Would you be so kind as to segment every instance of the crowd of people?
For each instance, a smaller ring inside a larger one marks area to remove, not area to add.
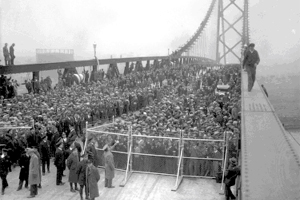
[[[224,140],[224,132],[227,132],[230,142],[228,147],[230,150],[230,156],[236,156],[237,139],[240,133],[240,85],[239,66],[217,69],[202,69],[195,67],[185,67],[169,69],[166,84],[160,88],[159,93],[142,99],[135,104],[138,108],[136,112],[121,115],[122,120],[118,120],[111,126],[104,126],[94,130],[107,132],[128,134],[128,123],[132,124],[132,134],[136,136],[133,141],[133,151],[137,153],[174,156],[174,158],[167,158],[135,155],[133,158],[133,169],[140,171],[147,171],[163,173],[175,174],[177,168],[178,144],[179,140],[173,138],[179,138],[181,133],[185,140],[184,157],[222,159],[223,155],[223,142],[214,142],[213,140]],[[221,171],[221,161],[215,161],[184,159],[184,174],[188,175],[207,176],[216,177],[217,173]],[[128,152],[127,137],[113,134],[102,134],[99,132],[94,134],[97,138],[99,146],[103,145],[107,141],[120,140],[120,144],[115,149],[121,153],[115,153],[116,157],[116,166],[122,169],[126,169],[126,156],[122,152]],[[224,96],[215,93],[215,89],[218,84],[230,84],[230,89]],[[209,142],[189,140],[187,139],[209,139]],[[181,71],[186,71],[187,76],[182,78]],[[145,136],[156,136],[151,138]]]
[[[199,65],[173,65],[141,71],[133,71],[124,75],[107,78],[103,77],[96,81],[79,84],[64,85],[37,92],[32,92],[22,95],[16,95],[12,98],[0,98],[0,118],[4,120],[0,123],[0,127],[23,126],[33,127],[29,129],[17,129],[1,132],[0,139],[0,144],[5,144],[5,151],[9,160],[9,167],[24,163],[22,159],[26,156],[36,155],[41,161],[43,175],[48,165],[48,158],[53,156],[58,169],[56,185],[61,185],[63,172],[66,167],[73,168],[67,158],[74,153],[79,158],[75,161],[79,167],[80,149],[78,144],[85,133],[86,123],[96,126],[115,119],[115,124],[104,131],[124,133],[129,129],[122,121],[131,123],[133,135],[141,136],[178,137],[181,133],[184,138],[197,139],[223,139],[224,131],[229,132],[231,156],[235,155],[236,142],[235,138],[240,134],[240,88],[240,74],[238,66],[230,66],[213,68]],[[140,153],[178,156],[178,140],[135,137],[133,146],[135,152]],[[119,137],[100,135],[96,135],[88,140],[88,152],[92,152],[89,160],[96,166],[107,165],[106,160],[102,156],[103,151],[96,152],[95,148],[115,144],[115,151],[128,152],[126,137]],[[134,155],[134,170],[168,173],[175,173],[177,162],[175,158],[150,157]],[[223,143],[219,142],[210,143],[187,140],[184,145],[185,149],[184,153],[185,157],[214,158],[223,158]],[[209,161],[184,159],[184,173],[192,175],[216,176],[219,169],[220,161]],[[218,84],[229,84],[231,89],[223,96],[216,94],[215,89]],[[114,153],[117,167],[124,169],[126,157],[122,154]],[[107,186],[111,187],[111,180],[113,176],[107,176]],[[76,191],[77,185],[70,184],[71,191]],[[36,187],[34,187],[30,196],[35,196]],[[41,150],[43,145],[48,147],[46,152]],[[69,181],[75,184],[79,179]],[[43,160],[45,154],[50,155]],[[80,187],[81,195],[84,187]]]

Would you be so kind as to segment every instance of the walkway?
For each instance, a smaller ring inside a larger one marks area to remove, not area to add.
[[[281,200],[286,199],[293,200],[300,199],[300,152],[295,141],[292,141],[283,128],[271,104],[259,86],[257,82],[255,84],[250,94],[247,90],[247,75],[244,71],[242,74],[242,200],[264,199]]]

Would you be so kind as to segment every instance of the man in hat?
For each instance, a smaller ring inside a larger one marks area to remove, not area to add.
[[[61,136],[59,132],[57,132],[59,131],[55,132],[51,140],[50,144],[52,148],[52,152],[55,157],[56,148],[57,150],[56,143]]]
[[[14,48],[15,44],[14,43],[10,46],[9,51],[11,63],[9,64],[14,65],[15,54],[14,53]]]
[[[105,145],[103,149],[104,150],[104,154],[105,170],[105,187],[112,188],[114,188],[114,186],[112,186],[112,180],[114,177],[115,166],[114,163],[114,157],[111,151],[109,146],[107,145]]]
[[[44,177],[45,174],[45,165],[47,165],[47,170],[49,174],[50,172],[50,143],[47,139],[47,135],[45,133],[42,137],[42,141],[39,146],[39,148],[41,156],[42,166],[42,171]]]
[[[29,173],[28,182],[30,185],[30,195],[27,197],[30,198],[34,198],[38,193],[38,186],[41,182],[40,171],[39,159],[35,152],[35,151],[36,150],[28,148],[30,149],[27,149],[27,152],[30,156]]]
[[[251,92],[253,86],[255,81],[256,73],[256,68],[260,61],[260,58],[258,52],[254,49],[255,45],[256,44],[252,43],[249,45],[249,49],[250,50],[246,51],[245,57],[243,62],[243,66],[246,66],[246,68],[248,76],[248,92]]]
[[[35,130],[36,129],[32,128],[31,127],[30,132],[27,136],[27,139],[26,137],[28,147],[31,147],[36,145],[36,139]]]
[[[23,185],[24,180],[25,182],[25,188],[28,188],[28,183],[29,171],[30,157],[28,153],[28,149],[26,149],[22,155],[19,161],[20,170],[19,177],[19,185],[17,191],[21,190]]]
[[[89,199],[88,192],[86,185],[87,181],[86,180],[86,170],[88,163],[88,156],[89,155],[86,154],[82,155],[81,160],[78,165],[77,168],[76,175],[77,173],[78,182],[80,186],[80,192],[79,190],[81,200],[83,200],[83,188],[85,188],[85,193],[86,199]]]
[[[92,159],[88,159],[86,170],[86,185],[90,199],[93,200],[97,197],[99,197],[99,193],[98,184],[97,184],[100,179],[100,175],[98,170],[93,164]]]
[[[58,138],[57,143],[56,141],[56,146],[57,148],[55,153],[55,157],[54,164],[55,165],[57,169],[56,184],[56,185],[60,186],[65,184],[62,181],[63,172],[65,167],[65,162],[63,148],[63,142],[61,138]]]
[[[78,190],[77,186],[78,178],[76,173],[77,171],[77,167],[79,163],[78,153],[77,148],[74,147],[74,145],[71,145],[72,151],[69,156],[67,160],[67,166],[69,170],[69,176],[68,180],[70,184],[70,191],[72,192],[76,192],[76,190]],[[73,186],[74,183],[74,188]]]
[[[10,64],[10,56],[8,48],[8,44],[6,42],[5,45],[3,48],[3,54],[5,61],[5,66],[11,65]]]
[[[232,192],[230,188],[231,186],[235,185],[235,180],[238,175],[240,175],[240,168],[241,167],[237,166],[237,162],[236,158],[233,157],[229,159],[229,166],[226,172],[225,179],[225,190],[226,200],[235,199],[235,197]]]
[[[1,147],[0,165],[0,175],[2,182],[2,189],[1,191],[3,196],[4,194],[5,188],[8,187],[8,183],[6,178],[9,171],[10,163],[10,162],[7,155],[7,149],[3,148],[6,146],[2,144],[1,143],[0,149]]]

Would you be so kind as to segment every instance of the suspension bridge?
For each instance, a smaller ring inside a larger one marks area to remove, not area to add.
[[[241,101],[242,113],[241,136],[240,140],[241,144],[239,160],[241,167],[241,175],[236,188],[237,199],[248,200],[260,199],[285,200],[300,199],[300,155],[299,148],[287,135],[270,102],[257,82],[255,83],[252,92],[247,91],[247,74],[242,69],[242,97]],[[50,63],[42,63],[11,66],[1,66],[0,74],[12,74],[33,72],[89,66],[93,66],[96,70],[98,66],[124,63],[127,65],[140,62],[159,63],[170,60],[176,63],[197,63],[211,66],[222,65],[232,63],[241,65],[242,59],[242,50],[244,46],[250,43],[249,4],[248,0],[212,0],[204,18],[191,38],[170,55],[166,56],[139,57],[104,59],[98,59]],[[151,178],[147,175],[135,174],[128,182],[124,188],[101,192],[101,198],[106,199],[224,199],[225,197],[219,194],[217,187],[207,180],[201,180],[187,179],[178,183],[176,192],[171,192],[175,178],[157,176]],[[79,195],[65,194],[64,190],[68,191],[67,187],[56,188],[54,184],[54,177],[47,175],[40,194],[37,198],[48,199],[78,199]],[[213,15],[216,15],[215,52],[215,58],[209,58],[205,56],[207,44],[205,44],[206,28],[212,20]],[[8,189],[7,194],[0,199],[22,199],[21,195],[13,194]],[[230,9],[235,9],[237,13],[233,21],[229,21]],[[124,172],[117,172],[117,182],[121,182],[124,176]],[[232,38],[227,35],[232,30],[237,36]],[[16,176],[10,180],[17,181],[17,174],[8,176]],[[201,193],[207,191],[205,195],[201,197]],[[103,189],[103,184],[98,185]]]

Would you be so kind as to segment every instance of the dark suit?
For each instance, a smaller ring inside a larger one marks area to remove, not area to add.
[[[3,157],[3,159],[0,155],[0,177],[2,180],[2,192],[4,193],[5,188],[8,186],[8,183],[6,178],[9,171],[10,163],[10,161],[9,161],[7,156]]]
[[[6,66],[10,64],[9,61],[9,52],[7,46],[3,47],[3,53],[5,60],[5,64]]]
[[[27,139],[26,137],[28,147],[31,148],[34,146],[37,146],[36,140],[36,136],[35,133],[30,133],[27,135]]]
[[[47,163],[47,169],[49,173],[50,171],[50,142],[47,140],[46,142],[44,141],[43,140],[40,144],[40,151],[42,163],[42,172],[44,175],[45,171],[45,166]]]
[[[22,154],[20,159],[19,161],[19,165],[21,169],[20,168],[19,181],[19,188],[17,189],[22,189],[23,183],[25,180],[25,186],[27,189],[28,185],[29,169],[30,160],[30,156],[28,156],[24,153],[25,154]]]
[[[236,166],[232,166],[230,165],[228,169],[227,174],[225,177],[225,190],[226,200],[232,199],[236,198],[235,197],[232,192],[230,188],[231,186],[235,185],[235,180],[238,175],[240,175],[240,168]]]
[[[53,152],[54,157],[55,156],[56,148],[57,150],[56,144],[55,144],[58,139],[59,137],[60,139],[60,135],[58,132],[54,134],[51,140],[51,144]]]
[[[86,185],[86,172],[87,164],[87,160],[84,160],[80,161],[77,167],[77,169],[76,173],[78,177],[78,182],[80,185],[80,193],[81,199],[83,194],[83,189],[85,186],[85,193],[86,197],[88,197],[88,193]]]
[[[256,66],[254,65],[258,65],[260,61],[260,58],[258,53],[255,49],[252,53],[249,49],[247,52],[246,50],[245,57],[243,62],[243,66],[246,66],[246,68],[248,76],[248,91],[252,91],[251,90],[253,86],[256,78]]]
[[[12,65],[14,65],[15,54],[14,53],[14,47],[12,46],[11,45],[9,50],[10,50],[9,54],[10,52],[11,64]]]
[[[62,184],[62,179],[63,173],[65,166],[64,152],[59,148],[57,148],[55,155],[55,159],[54,164],[57,168],[56,184],[59,185],[61,182]]]

